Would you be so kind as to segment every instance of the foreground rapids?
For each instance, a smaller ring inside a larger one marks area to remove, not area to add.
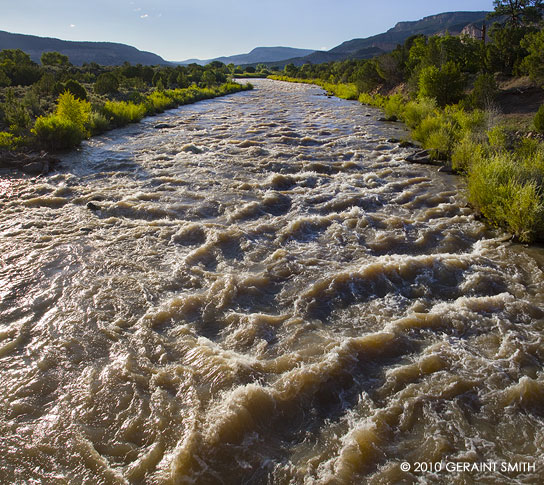
[[[407,136],[401,125],[378,122],[379,112],[356,103],[325,97],[319,88],[261,80],[253,91],[191,105],[89,141],[80,151],[64,156],[58,172],[36,179],[0,178],[0,484],[253,484],[540,483],[544,441],[543,250],[513,245],[475,219],[464,198],[462,180],[429,167],[405,163],[409,151],[393,141]],[[533,464],[505,471],[499,466],[424,470],[417,462]]]

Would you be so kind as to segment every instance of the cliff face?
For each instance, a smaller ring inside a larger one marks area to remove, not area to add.
[[[426,17],[420,20],[400,22],[386,32],[366,38],[354,39],[345,42],[327,52],[317,52],[308,56],[288,60],[275,65],[283,66],[291,62],[298,66],[308,63],[316,64],[323,62],[338,61],[348,59],[364,59],[373,57],[381,53],[390,51],[413,35],[441,35],[447,32],[453,35],[459,35],[467,25],[482,23],[490,12],[484,11],[476,12],[449,12]]]

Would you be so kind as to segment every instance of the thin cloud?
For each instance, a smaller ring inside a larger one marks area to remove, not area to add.
[[[143,14],[145,15],[141,15],[140,18],[144,19],[149,17],[149,15],[147,14]]]
[[[74,28],[77,26],[74,24],[70,24],[69,26],[70,28]]]

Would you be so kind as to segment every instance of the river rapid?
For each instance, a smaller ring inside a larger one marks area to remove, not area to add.
[[[544,249],[511,244],[503,234],[487,229],[466,206],[462,179],[403,161],[410,151],[394,140],[409,137],[401,124],[380,122],[378,110],[327,96],[317,87],[258,79],[255,90],[189,105],[88,141],[78,150],[65,155],[57,172],[35,179],[3,174],[0,181],[0,484],[255,484],[540,483],[544,444]],[[475,469],[423,470],[417,462],[533,464],[523,470]]]

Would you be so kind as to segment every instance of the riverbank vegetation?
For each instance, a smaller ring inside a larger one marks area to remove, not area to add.
[[[187,66],[147,66],[126,64],[116,67],[99,66],[93,63],[78,67],[71,65],[67,56],[54,52],[45,52],[41,58],[41,66],[33,62],[28,55],[20,50],[9,49],[0,51],[0,150],[32,150],[39,149],[56,150],[74,147],[90,136],[131,123],[138,122],[145,116],[153,115],[179,106],[252,88],[250,84],[243,85],[233,82],[234,66],[226,66],[221,63],[212,63],[204,67],[194,64]]]
[[[347,99],[354,99],[383,109],[388,120],[405,122],[412,131],[412,136],[433,158],[451,166],[453,170],[466,176],[469,203],[491,223],[509,230],[519,241],[544,240],[544,44],[543,3],[537,0],[514,2],[497,0],[493,16],[497,20],[487,32],[484,27],[477,37],[444,35],[429,37],[415,35],[391,52],[369,60],[351,60],[318,65],[286,66],[283,75],[272,77],[276,79],[317,84],[331,93]]]

